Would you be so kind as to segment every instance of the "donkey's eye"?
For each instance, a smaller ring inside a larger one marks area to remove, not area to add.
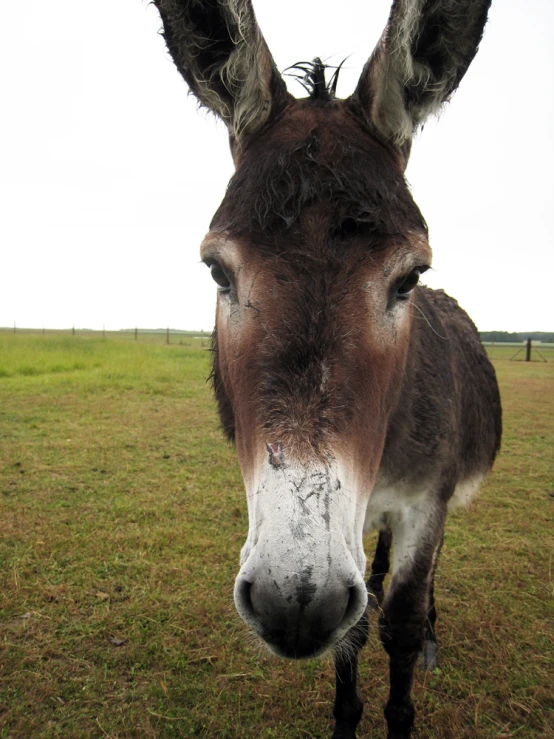
[[[408,297],[419,281],[420,273],[417,269],[411,272],[402,282],[397,289],[397,296],[401,298]]]
[[[427,267],[419,267],[412,270],[398,285],[396,294],[399,299],[407,299],[411,294],[418,283],[421,274],[426,271]]]
[[[209,264],[210,272],[213,280],[215,281],[219,288],[220,292],[226,292],[230,290],[231,284],[229,279],[226,274],[224,270],[219,263],[214,261]]]

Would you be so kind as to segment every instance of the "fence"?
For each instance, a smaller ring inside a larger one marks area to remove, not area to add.
[[[199,343],[203,347],[209,347],[211,339],[211,332],[182,330],[169,328],[151,329],[143,329],[136,327],[132,329],[123,329],[115,331],[106,330],[105,327],[101,330],[73,327],[65,329],[20,328],[15,323],[13,327],[0,327],[0,333],[8,333],[28,335],[61,336],[71,336],[87,338],[95,338],[142,341],[171,344],[190,345]]]
[[[538,341],[528,339],[522,342],[483,342],[488,354],[491,359],[503,359],[512,361],[543,362],[554,362],[554,343],[545,343]]]

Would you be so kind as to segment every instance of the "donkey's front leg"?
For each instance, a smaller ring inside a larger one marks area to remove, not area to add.
[[[357,725],[361,717],[363,709],[363,703],[359,695],[357,686],[358,678],[358,662],[359,654],[368,639],[368,618],[366,612],[361,619],[335,648],[335,662],[336,696],[334,708],[334,715],[336,724],[332,739],[355,739]]]
[[[385,711],[388,728],[388,739],[409,739],[414,721],[415,712],[411,697],[414,668],[424,642],[424,631],[430,599],[430,592],[435,565],[442,541],[445,513],[442,506],[431,511],[426,507],[411,509],[391,524],[394,545],[393,570],[390,586],[382,607],[382,614],[379,621],[381,640],[390,660],[390,692]]]

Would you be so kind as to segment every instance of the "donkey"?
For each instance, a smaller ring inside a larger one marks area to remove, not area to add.
[[[277,655],[291,659],[312,658],[334,648],[336,680],[334,739],[353,739],[363,709],[357,686],[358,655],[367,638],[368,605],[378,609],[381,640],[390,660],[390,692],[385,710],[389,739],[408,739],[415,719],[411,688],[418,655],[428,669],[437,664],[433,580],[449,505],[468,500],[492,465],[500,444],[501,410],[496,378],[471,320],[446,293],[417,285],[432,261],[426,224],[403,178],[414,133],[454,93],[478,49],[491,0],[394,0],[387,25],[350,98],[335,98],[336,74],[328,85],[321,60],[295,67],[309,93],[303,100],[289,94],[257,24],[250,0],[154,0],[163,21],[163,34],[173,61],[199,102],[227,123],[236,170],[200,250],[218,288],[216,327],[213,337],[213,385],[223,428],[236,447],[248,499],[249,529],[234,590],[235,605],[242,619]],[[363,530],[378,529],[378,545],[366,586]],[[391,558],[392,574],[386,596],[382,585]]]

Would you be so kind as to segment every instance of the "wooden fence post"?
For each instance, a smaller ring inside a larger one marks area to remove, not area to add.
[[[531,350],[532,340],[528,337],[526,344],[526,356],[525,361],[527,362],[531,361]]]

